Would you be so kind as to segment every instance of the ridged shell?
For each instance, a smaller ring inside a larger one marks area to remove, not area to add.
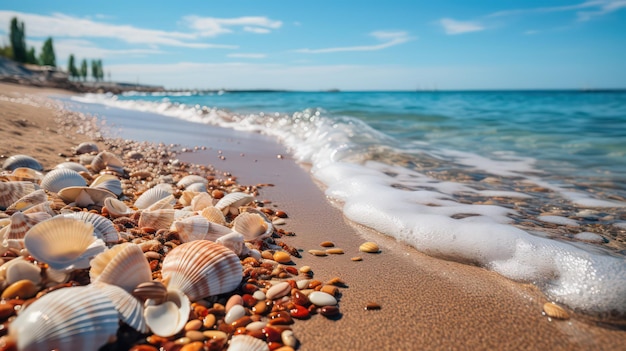
[[[184,206],[188,206],[191,205],[191,202],[196,195],[200,193],[201,192],[186,190],[184,190],[178,201]]]
[[[162,199],[170,196],[172,193],[171,187],[168,185],[162,186],[158,185],[154,187],[147,190],[138,197],[135,201],[134,206],[139,209],[145,209]]]
[[[139,227],[148,227],[158,229],[168,229],[173,222],[174,218],[175,210],[171,209],[160,209],[151,211],[145,210],[141,212],[138,223]]]
[[[187,295],[191,301],[196,301],[202,298],[232,291],[238,286],[242,278],[242,265],[237,255],[223,245],[204,240],[199,240],[181,244],[170,251],[163,261],[162,268],[163,283],[170,289],[178,289]]]
[[[553,318],[565,320],[570,318],[569,314],[565,309],[558,305],[551,302],[550,302],[543,304],[543,310],[546,315]]]
[[[11,205],[18,200],[23,197],[39,189],[39,186],[31,182],[23,181],[11,182],[0,182],[0,206],[5,208]]]
[[[11,240],[23,239],[28,231],[34,226],[39,223],[43,221],[51,218],[50,214],[43,212],[36,213],[32,214],[25,214],[21,212],[16,212],[10,217],[11,223],[6,227],[2,229],[3,237],[4,239]]]
[[[245,243],[244,236],[239,233],[233,232],[220,237],[216,241],[216,242],[223,245],[233,251],[237,256],[241,256],[248,251]]]
[[[146,301],[146,305],[144,315],[146,322],[153,333],[159,336],[166,337],[173,336],[183,329],[188,320],[191,309],[189,298],[182,292],[178,290],[168,290],[167,294],[166,301],[157,305],[152,304],[150,300]]]
[[[53,168],[55,169],[59,169],[64,168],[71,169],[77,172],[84,172],[88,173],[89,171],[85,166],[79,163],[75,162],[65,162],[58,164]]]
[[[198,194],[193,198],[191,202],[191,206],[193,211],[200,211],[205,208],[211,206],[213,206],[213,198],[208,193],[204,192]]]
[[[253,201],[254,197],[249,194],[241,192],[236,192],[227,194],[216,203],[215,207],[219,209],[226,215],[229,213],[238,214],[239,212],[238,208],[249,203]]]
[[[80,186],[76,187],[68,187],[61,190],[58,194],[61,199],[68,204],[73,202],[77,206],[82,207],[86,207],[94,204],[100,206],[104,205],[104,200],[109,197],[115,197],[114,194],[104,189],[92,188],[85,186]]]
[[[145,209],[149,211],[163,209],[173,209],[176,202],[176,198],[172,195],[170,195],[154,203]]]
[[[47,201],[42,203],[41,203],[28,208],[24,210],[23,209],[23,213],[31,213],[44,212],[49,214],[52,216],[56,215],[56,213],[51,207],[53,203],[52,201]]]
[[[213,206],[211,206],[203,209],[200,213],[203,217],[204,217],[210,222],[212,222],[221,225],[226,225],[226,220],[222,211]]]
[[[200,216],[190,216],[192,217],[187,217],[181,220],[178,220],[172,223],[171,229],[177,231],[180,237],[182,242],[189,242],[195,240],[201,240],[205,238],[209,230],[209,223],[204,217]]]
[[[248,335],[242,334],[240,335],[235,335],[231,338],[230,345],[228,348],[228,351],[270,351],[270,349],[266,342],[262,340]]]
[[[77,172],[71,169],[65,168],[61,168],[59,169],[55,169],[47,173],[44,177],[41,182],[41,187],[46,190],[57,193],[61,190],[68,187],[82,186],[86,186],[87,184],[84,178]]]
[[[98,281],[104,283],[118,286],[130,293],[140,284],[152,280],[150,266],[141,249],[138,245],[130,243],[123,243],[101,253],[94,258],[91,262],[90,277],[92,282]]]
[[[95,179],[93,181],[90,185],[90,187],[95,188],[99,188],[104,189],[109,191],[117,196],[121,195],[123,191],[121,182],[119,178],[113,175],[108,174],[104,174],[99,176]]]
[[[369,253],[376,253],[380,252],[380,248],[379,247],[376,243],[372,242],[365,242],[359,246],[359,251]]]
[[[148,281],[150,282],[145,282],[138,285],[133,289],[132,294],[133,296],[141,301],[144,301],[149,299],[153,300],[157,305],[165,301],[167,296],[167,289],[161,282],[157,281]]]
[[[123,162],[114,154],[108,151],[104,151],[96,155],[91,162],[91,168],[93,172],[98,173],[103,170],[108,169],[120,174],[124,174],[123,166],[124,166]]]
[[[96,240],[93,234],[93,225],[78,219],[57,216],[37,224],[28,231],[24,239],[25,246],[31,255],[38,260],[47,263],[51,268],[59,270],[88,268],[90,259],[105,249],[104,242]]]
[[[47,202],[47,196],[44,189],[39,189],[29,194],[24,196],[13,203],[7,208],[6,212],[13,211],[23,211],[31,207],[42,203]]]
[[[37,171],[42,171],[43,167],[39,161],[32,157],[27,155],[14,155],[5,160],[3,164],[3,169],[12,171],[17,168],[24,167],[33,169]]]
[[[110,299],[118,312],[121,320],[140,333],[147,333],[149,330],[144,317],[144,305],[132,295],[123,289],[114,285],[97,282],[92,285]]]
[[[177,182],[177,186],[185,189],[190,185],[196,183],[201,183],[205,185],[205,187],[208,183],[208,180],[205,178],[201,176],[197,175],[187,175]]]
[[[194,183],[189,185],[184,189],[191,191],[200,192],[207,192],[207,188],[205,184],[203,183]]]
[[[11,181],[28,181],[38,183],[40,182],[44,175],[40,172],[30,168],[24,167],[19,167],[10,172],[3,172],[0,177],[0,179],[5,179]]]
[[[104,200],[104,208],[106,208],[109,214],[112,218],[116,218],[126,216],[128,216],[134,212],[123,202],[113,197],[109,197]]]
[[[118,243],[120,239],[119,234],[114,225],[112,221],[105,217],[101,215],[95,213],[89,212],[69,212],[62,215],[68,217],[79,219],[85,222],[92,224],[94,229],[94,233],[93,235],[102,240],[108,244],[113,244]]]
[[[18,350],[41,351],[47,351],[55,349],[64,350],[97,350],[115,336],[119,326],[119,320],[118,313],[110,299],[96,289],[89,287],[69,287],[53,291],[36,300],[20,312],[17,318],[11,323],[10,334],[17,342]]]
[[[265,220],[264,217],[259,214],[255,213],[243,212],[238,215],[233,222],[233,230],[244,235],[245,241],[253,241],[267,237],[272,234],[273,230],[272,224]]]
[[[74,150],[75,154],[79,155],[82,154],[96,152],[100,151],[99,150],[98,145],[92,142],[83,142],[78,145]]]

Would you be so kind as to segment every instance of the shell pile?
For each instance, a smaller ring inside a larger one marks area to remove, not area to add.
[[[220,177],[209,167],[188,164],[175,160],[170,147],[110,139],[107,151],[99,151],[95,143],[83,143],[75,148],[76,155],[46,172],[37,160],[25,155],[15,155],[6,160],[0,178],[0,323],[0,343],[4,350],[96,349],[177,350],[187,345],[196,350],[245,350],[296,349],[298,343],[290,327],[295,319],[306,319],[316,312],[331,318],[339,315],[336,286],[312,279],[311,272],[304,273],[287,264],[292,256],[299,257],[299,251],[280,240],[284,235],[294,235],[274,226],[279,217],[256,198],[260,186],[239,186],[229,174]]]

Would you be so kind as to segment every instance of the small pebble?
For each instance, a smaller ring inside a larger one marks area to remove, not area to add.
[[[328,254],[327,255],[326,251],[314,249],[310,249],[312,250],[308,250],[309,253],[315,256],[327,256]]]
[[[368,302],[365,307],[364,309],[367,310],[380,310],[381,308],[382,307],[378,304],[374,302]]]
[[[354,256],[356,257],[352,257],[351,260],[356,262],[358,261],[362,261],[363,259],[363,258],[359,256]]]
[[[326,253],[331,254],[344,254],[344,251],[340,248],[331,248],[326,250]]]
[[[570,318],[569,313],[564,309],[560,306],[551,302],[550,302],[543,304],[543,310],[545,314],[547,316],[552,318],[565,320]]]
[[[337,301],[334,296],[331,295],[327,293],[319,291],[315,291],[308,295],[310,302],[318,306],[333,306],[337,304]]]
[[[320,246],[325,247],[333,247],[336,245],[333,242],[329,241],[325,241],[321,243],[320,242]]]

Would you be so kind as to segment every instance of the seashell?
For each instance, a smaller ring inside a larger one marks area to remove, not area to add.
[[[337,301],[335,297],[327,293],[320,291],[315,291],[308,295],[310,301],[317,306],[333,306],[337,304]]]
[[[78,155],[83,154],[95,152],[99,151],[98,145],[92,142],[82,142],[74,149],[74,153]]]
[[[57,193],[62,189],[69,187],[82,186],[86,186],[87,184],[84,178],[77,172],[71,169],[65,168],[61,168],[59,169],[55,169],[51,171],[45,175],[41,182],[41,187],[46,190]]]
[[[230,233],[222,236],[216,239],[216,242],[223,245],[233,251],[237,256],[241,256],[248,252],[243,235],[235,232]]]
[[[97,282],[92,285],[95,288],[110,299],[118,312],[121,320],[140,333],[145,333],[150,332],[144,317],[144,305],[132,295],[118,286]]]
[[[145,210],[141,212],[138,223],[139,227],[149,227],[157,229],[168,229],[174,220],[175,210],[171,209],[159,209],[151,211]]]
[[[146,322],[153,333],[159,336],[168,337],[176,334],[183,329],[188,320],[191,309],[189,299],[183,292],[176,290],[168,290],[165,303],[155,305],[149,300],[147,300],[144,315]]]
[[[206,192],[201,192],[194,197],[191,202],[191,206],[193,211],[199,211],[207,207],[212,206],[213,206],[213,198]]]
[[[93,225],[78,219],[70,218],[62,216],[57,216],[34,225],[26,234],[24,241],[25,247],[34,258],[47,264],[54,269],[61,270],[67,270],[89,268],[89,260],[105,249],[104,242],[96,239],[93,235]]]
[[[176,198],[172,195],[170,195],[154,203],[145,209],[150,211],[152,210],[167,209],[173,209],[176,202]]]
[[[376,253],[380,252],[380,248],[379,247],[376,243],[372,242],[366,242],[362,244],[361,244],[359,248],[359,251],[369,253]]]
[[[51,206],[54,203],[51,201],[46,201],[23,210],[23,213],[27,214],[31,213],[44,212],[49,214],[52,216],[57,215],[54,211]]]
[[[13,181],[11,182],[0,182],[0,206],[5,208],[11,205],[18,200],[23,197],[39,189],[38,185],[31,182],[23,181]]]
[[[194,197],[200,193],[201,192],[194,191],[184,190],[178,201],[184,206],[188,206],[191,205],[191,202]]]
[[[0,231],[2,233],[2,237],[7,240],[13,240],[24,239],[24,237],[29,230],[38,223],[51,218],[50,214],[43,212],[36,213],[32,214],[25,214],[21,212],[15,212],[10,218],[11,223]]]
[[[99,188],[104,189],[109,191],[117,196],[121,195],[123,191],[121,182],[118,177],[108,174],[104,174],[99,176],[95,179],[93,181],[90,185],[90,187],[95,188]]]
[[[43,171],[43,167],[39,161],[32,157],[27,155],[13,155],[6,159],[4,163],[2,169],[12,171],[18,168],[24,167],[33,169],[37,171]]]
[[[63,216],[73,218],[79,219],[87,223],[91,223],[93,225],[94,231],[93,235],[98,238],[103,240],[106,244],[113,244],[118,243],[120,239],[119,234],[114,225],[112,221],[105,217],[101,215],[95,213],[89,212],[70,212],[68,213],[64,213]]]
[[[36,285],[41,283],[41,269],[36,265],[28,261],[23,257],[20,256],[5,263],[0,268],[0,278],[6,281],[10,285],[20,280],[29,280]]]
[[[262,216],[256,213],[243,212],[237,216],[233,222],[233,230],[244,235],[245,241],[252,241],[264,238],[270,236],[273,231],[273,227],[271,223]]]
[[[95,155],[87,154],[81,154],[83,155],[79,155],[79,163],[85,165],[91,165],[92,161],[94,160],[96,156]]]
[[[241,192],[234,192],[226,195],[218,201],[215,205],[215,207],[221,210],[225,216],[230,213],[235,215],[239,213],[239,207],[247,204],[253,201],[254,197],[249,194]]]
[[[56,349],[65,350],[97,350],[115,336],[119,325],[118,313],[110,299],[96,289],[89,287],[69,287],[53,291],[36,300],[26,308],[22,310],[15,320],[11,323],[10,336],[17,341],[17,349],[22,350],[28,350],[39,351]]]
[[[6,210],[7,212],[12,211],[22,211],[26,210],[31,207],[42,203],[47,202],[47,196],[44,189],[39,189],[35,191],[22,197],[10,205]]]
[[[162,199],[171,196],[173,191],[170,186],[164,183],[165,186],[158,185],[154,187],[147,190],[142,194],[135,200],[134,206],[139,209],[145,209],[149,207],[157,202]]]
[[[144,155],[141,153],[137,151],[130,151],[126,154],[126,158],[136,160],[140,160],[144,158]]]
[[[197,192],[207,192],[207,188],[205,184],[203,183],[194,183],[192,184],[191,184],[185,188],[187,190]]]
[[[231,338],[230,345],[228,348],[229,351],[269,351],[270,349],[266,342],[262,340],[249,335],[241,334],[239,335],[235,335]]]
[[[119,174],[124,174],[123,163],[117,156],[112,153],[107,151],[103,151],[96,155],[91,162],[91,168],[93,172],[98,173],[106,169],[111,170]]]
[[[133,296],[142,301],[150,299],[156,302],[156,304],[160,304],[166,300],[167,296],[167,289],[161,282],[157,281],[150,281],[148,282],[141,283],[135,287],[132,292]]]
[[[154,178],[154,174],[152,172],[144,170],[140,170],[130,173],[130,177],[137,178],[144,180],[150,178]]]
[[[151,270],[148,262],[139,246],[131,243],[124,243],[118,245],[95,256],[91,262],[90,277],[92,282],[99,282],[118,286],[130,293],[141,283],[148,282],[152,280]]]
[[[208,179],[198,175],[187,175],[177,182],[177,186],[181,188],[185,189],[190,185],[196,183],[200,183],[205,185],[205,187],[208,183]]]
[[[554,303],[550,302],[543,304],[543,310],[545,314],[549,317],[559,319],[565,320],[570,318],[569,314],[565,309],[558,305]]]
[[[68,204],[73,202],[76,206],[85,207],[92,205],[102,206],[106,198],[115,197],[115,195],[107,190],[96,188],[92,188],[85,186],[78,186],[74,187],[68,187],[61,190],[58,194],[61,199]]]
[[[71,272],[69,273],[52,269],[52,268],[48,267],[45,271],[46,278],[47,282],[51,283],[54,285],[53,286],[58,284],[67,282],[69,280]]]
[[[134,211],[129,208],[125,203],[113,197],[109,197],[104,199],[103,203],[110,217],[115,218],[127,216],[131,215]]]
[[[184,243],[171,250],[162,263],[162,273],[163,281],[169,290],[178,289],[187,295],[191,301],[196,301],[202,298],[232,291],[238,286],[242,278],[242,265],[237,255],[223,245],[204,240],[197,240],[188,243]]]
[[[56,169],[65,168],[74,170],[75,171],[80,173],[81,172],[89,173],[89,170],[83,165],[79,163],[75,162],[65,162],[58,164],[53,168]]]
[[[212,222],[221,225],[226,225],[226,219],[223,214],[222,211],[213,206],[211,206],[203,209],[199,214],[206,218],[209,222]]]
[[[28,181],[36,183],[40,182],[44,175],[40,172],[30,168],[24,167],[19,167],[8,173],[2,173],[0,178],[6,179],[10,181]]]
[[[172,224],[172,230],[176,230],[179,234],[181,241],[186,242],[197,240],[207,240],[214,241],[223,235],[231,233],[231,230],[227,227],[210,222],[203,217],[198,215],[194,215],[177,221]]]

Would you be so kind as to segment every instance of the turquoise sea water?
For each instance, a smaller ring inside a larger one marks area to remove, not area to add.
[[[90,95],[74,98],[78,102],[103,105],[134,111],[148,111],[172,118],[172,126],[179,119],[268,135],[287,146],[298,161],[311,165],[311,175],[323,184],[327,196],[343,204],[342,211],[347,218],[405,242],[428,254],[484,266],[512,279],[535,283],[552,298],[580,310],[593,313],[626,315],[626,92],[528,91],[486,91],[482,92],[247,92]]]

